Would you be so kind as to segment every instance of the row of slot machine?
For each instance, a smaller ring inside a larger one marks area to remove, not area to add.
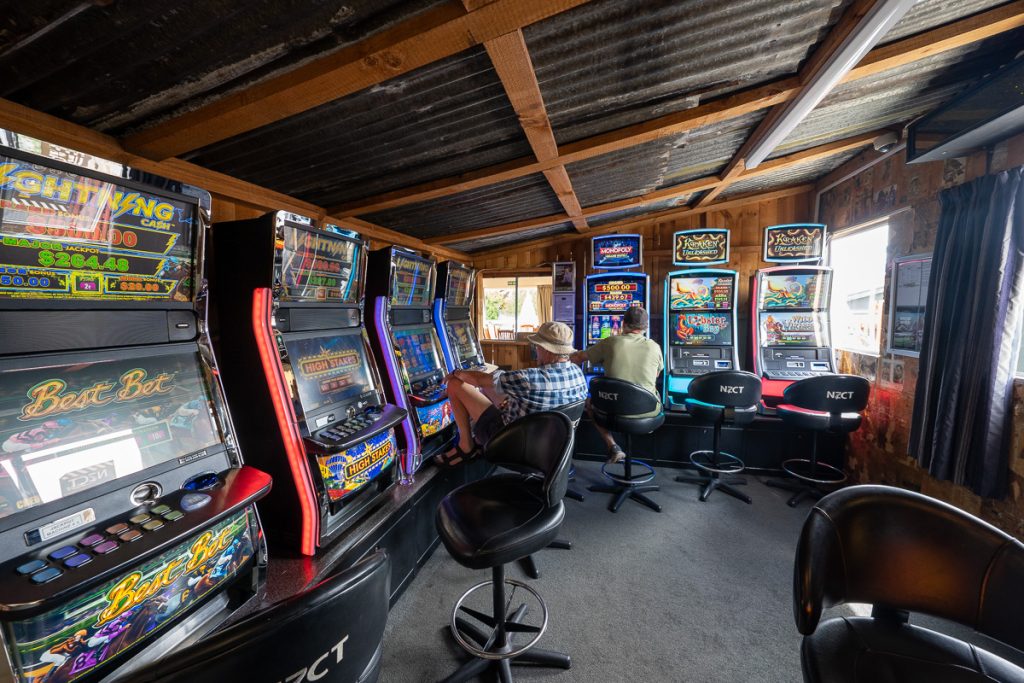
[[[450,369],[485,365],[470,315],[476,273],[460,264],[441,264],[396,246],[372,252],[356,232],[281,211],[251,220],[211,224],[211,196],[196,188],[115,177],[12,149],[0,148],[0,658],[0,679],[24,683],[131,680],[133,670],[209,633],[263,596],[269,545],[274,550],[309,555],[357,524],[383,498],[398,476],[448,447],[455,430],[443,380]]]
[[[723,229],[686,230],[674,234],[673,263],[686,268],[667,273],[664,285],[663,316],[663,399],[666,410],[684,412],[688,386],[694,378],[712,371],[741,369],[743,365],[762,378],[762,413],[773,414],[786,386],[799,379],[836,372],[830,337],[829,305],[832,271],[821,264],[826,226],[815,224],[769,226],[765,231],[763,260],[780,264],[756,271],[751,282],[750,350],[745,363],[741,363],[737,317],[738,272],[714,267],[729,262],[729,232]],[[636,304],[650,310],[650,276],[632,269],[642,267],[642,237],[638,235],[611,235],[592,238],[592,269],[608,271],[586,276],[584,294],[584,349],[620,331],[625,311]],[[589,376],[601,374],[601,367],[586,367]]]

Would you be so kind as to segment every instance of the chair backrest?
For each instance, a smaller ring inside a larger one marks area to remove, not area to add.
[[[388,616],[390,563],[385,551],[379,550],[349,569],[328,579],[299,595],[281,602],[189,647],[176,651],[131,676],[132,683],[222,683],[226,681],[272,682],[298,680],[316,680],[322,683],[372,683],[379,675],[384,630]]]
[[[540,473],[544,478],[543,491],[549,507],[559,504],[566,492],[575,432],[572,422],[565,414],[555,411],[546,411],[527,415],[508,424],[490,439],[483,452],[483,457],[490,462],[517,470],[531,470]]]
[[[861,376],[837,374],[835,375],[822,375],[799,380],[786,387],[783,393],[782,403],[794,405],[809,410],[833,414],[862,412],[867,405],[870,392],[870,382]]]
[[[593,410],[612,415],[621,416],[642,415],[660,409],[661,405],[659,397],[641,386],[622,380],[599,376],[590,381],[590,402]]]
[[[573,424],[574,427],[577,427],[585,411],[586,405],[586,399],[577,402],[566,404],[558,407],[555,410],[567,416]]]
[[[694,378],[687,389],[688,396],[705,403],[729,407],[746,407],[755,406],[760,402],[762,385],[760,377],[750,372],[725,370],[707,373]]]
[[[1024,608],[1024,544],[983,521],[959,509],[924,495],[888,486],[868,485],[845,488],[822,498],[807,516],[798,543],[794,574],[794,615],[801,634],[814,633],[823,608],[850,602],[869,603],[898,610],[916,611],[955,621],[1020,649],[1024,646],[1024,629],[1020,626]]]

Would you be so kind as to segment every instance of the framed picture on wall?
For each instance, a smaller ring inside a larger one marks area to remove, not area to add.
[[[575,271],[576,265],[574,261],[553,262],[553,291],[557,293],[568,292],[575,292],[576,287],[575,276]]]
[[[890,311],[887,340],[887,353],[914,357],[918,357],[922,349],[929,278],[932,259],[930,254],[906,256],[894,261],[890,287]]]

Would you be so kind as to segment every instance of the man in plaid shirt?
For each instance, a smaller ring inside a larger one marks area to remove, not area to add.
[[[568,360],[575,350],[572,345],[572,329],[560,322],[545,322],[528,340],[533,344],[538,361],[538,367],[505,372],[495,376],[477,371],[458,370],[447,377],[447,392],[459,430],[459,442],[457,447],[440,458],[443,463],[454,466],[475,455],[475,445],[483,446],[505,425],[528,414],[553,409],[585,399],[588,392],[585,378],[580,368]]]

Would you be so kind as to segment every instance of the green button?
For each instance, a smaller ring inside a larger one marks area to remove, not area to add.
[[[158,519],[154,519],[144,524],[143,524],[141,528],[147,531],[154,531],[164,526],[164,522]]]
[[[163,504],[156,506],[151,509],[151,513],[161,515],[171,510],[171,508],[167,505]]]
[[[173,511],[163,514],[163,518],[168,521],[176,521],[184,517],[184,513],[177,510],[173,510]]]
[[[151,519],[150,515],[143,513],[132,517],[127,520],[133,524],[142,524],[147,521]]]

